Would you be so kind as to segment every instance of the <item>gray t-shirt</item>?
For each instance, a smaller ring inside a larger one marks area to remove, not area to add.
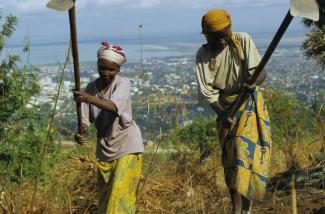
[[[257,49],[251,37],[246,33],[239,32],[241,33],[235,33],[243,49],[245,60],[245,65],[243,65],[240,58],[228,44],[220,53],[211,53],[204,45],[197,51],[196,60],[196,75],[198,83],[198,90],[199,103],[208,103],[210,104],[218,101],[220,90],[228,94],[234,94],[239,93],[242,89],[242,85],[245,81],[245,74],[248,75],[247,70],[251,74],[255,71],[252,69],[257,67],[261,59]],[[215,67],[211,68],[209,64],[212,59],[215,63]]]
[[[109,161],[114,160],[131,153],[142,153],[144,150],[140,129],[132,118],[131,97],[131,84],[128,78],[116,76],[112,84],[106,93],[100,96],[98,87],[99,79],[89,83],[84,91],[93,96],[101,97],[103,99],[111,100],[117,106],[117,114],[109,111],[103,110],[89,103],[82,103],[82,123],[88,126],[92,123],[94,124],[97,130],[97,135],[96,158],[100,161]]]

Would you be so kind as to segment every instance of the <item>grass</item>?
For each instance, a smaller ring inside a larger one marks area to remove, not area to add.
[[[140,182],[138,205],[138,213],[231,213],[231,202],[226,185],[224,181],[223,169],[221,165],[219,148],[200,164],[200,150],[175,149],[168,152],[160,151],[155,153],[155,144],[148,147],[144,156],[143,176]],[[51,169],[47,169],[50,173],[50,180],[40,186],[34,204],[34,213],[96,213],[97,208],[96,187],[96,165],[93,146],[81,147],[78,152],[72,150],[68,153],[62,153],[66,156]],[[287,190],[278,190],[267,193],[265,202],[253,202],[253,213],[291,213],[291,189]],[[302,189],[296,189],[297,213],[310,213],[321,208],[325,200],[325,196],[323,192],[313,193],[309,187]],[[295,145],[293,152],[297,163],[303,168],[311,165],[314,159],[310,158],[322,148],[322,142],[318,141],[311,143],[303,143]],[[282,147],[276,146],[272,150],[271,176],[288,169],[287,162],[293,156],[286,156]],[[22,184],[20,213],[28,213],[28,206],[32,199],[32,183]],[[13,188],[4,190],[5,193],[1,199],[2,205],[7,208],[9,213],[15,209],[15,203],[14,199],[18,189]],[[154,153],[156,157],[152,160]],[[84,154],[93,154],[88,156]]]

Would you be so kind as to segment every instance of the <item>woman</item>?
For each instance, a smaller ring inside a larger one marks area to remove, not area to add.
[[[98,161],[98,183],[97,188],[99,196],[99,213],[135,213],[136,192],[142,168],[142,154],[144,150],[140,129],[132,119],[131,96],[130,90],[131,86],[130,82],[128,78],[118,76],[121,66],[126,60],[124,50],[120,47],[103,42],[97,53],[98,62],[97,60],[99,78],[89,83],[84,91],[74,91],[74,100],[82,103],[82,124],[85,130],[91,124],[95,125],[97,132],[97,136],[96,157]],[[76,133],[75,140],[79,143],[84,143],[86,138]]]
[[[199,102],[208,102],[217,115],[217,124],[222,151],[222,162],[224,169],[225,179],[231,196],[233,207],[233,213],[250,213],[253,198],[261,200],[264,196],[268,174],[271,144],[270,133],[270,124],[268,115],[263,98],[258,86],[266,79],[266,71],[262,71],[255,83],[251,85],[246,84],[250,77],[251,77],[260,61],[260,56],[250,36],[246,33],[233,33],[231,29],[231,19],[229,14],[225,11],[221,9],[215,9],[207,12],[202,18],[202,33],[205,35],[207,42],[198,50],[196,58],[196,74],[199,87]],[[235,118],[229,118],[228,114],[237,96],[242,91],[244,87],[250,88],[250,96],[235,115]]]

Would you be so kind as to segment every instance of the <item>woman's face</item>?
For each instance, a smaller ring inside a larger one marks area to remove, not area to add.
[[[230,27],[227,27],[219,31],[214,32],[210,32],[206,34],[206,38],[209,46],[212,50],[216,51],[217,50],[222,50],[228,43],[230,39],[231,34],[230,29]]]
[[[97,63],[98,69],[98,73],[100,77],[103,81],[107,83],[111,82],[119,71],[120,70],[120,66],[116,63],[108,60],[103,59],[99,59]]]

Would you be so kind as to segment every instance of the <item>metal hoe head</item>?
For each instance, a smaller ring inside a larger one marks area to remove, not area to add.
[[[74,1],[72,0],[52,0],[47,3],[47,7],[49,7],[49,8],[61,11],[66,11],[70,9],[74,6]]]
[[[316,0],[291,0],[290,7],[290,12],[292,16],[297,16],[313,20],[314,21],[318,21],[319,19],[319,6]]]

